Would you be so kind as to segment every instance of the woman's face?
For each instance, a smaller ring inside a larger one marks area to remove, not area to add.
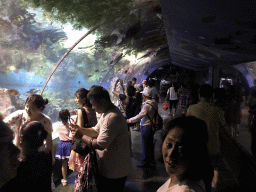
[[[85,102],[85,98],[81,98],[81,97],[77,95],[75,101],[78,106],[82,106]]]
[[[18,160],[18,156],[20,152],[20,150],[11,142],[13,141],[8,141],[10,142],[1,143],[2,146],[0,150],[0,188],[7,182],[16,176],[17,172],[17,169],[20,163]]]
[[[167,172],[171,177],[175,175],[181,175],[187,170],[189,163],[188,150],[189,143],[184,141],[184,134],[183,130],[178,127],[174,127],[168,134],[164,141],[162,146],[163,158],[165,166]]]
[[[36,116],[41,112],[40,108],[37,107],[33,102],[29,101],[25,104],[25,108],[26,112],[31,119],[32,116],[32,118]]]

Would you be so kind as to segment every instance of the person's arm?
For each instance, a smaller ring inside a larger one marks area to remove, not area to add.
[[[119,80],[123,93],[125,93],[125,89],[123,85],[123,80],[121,79]]]
[[[16,111],[12,113],[8,116],[3,119],[4,122],[9,126],[15,125],[17,122],[21,122],[23,115],[24,114],[19,112],[21,111]]]
[[[97,139],[94,139],[98,137],[98,133],[92,128],[81,128],[77,125],[74,124],[70,124],[71,128],[72,136],[81,140],[87,145],[90,145],[91,141],[91,139],[93,139],[92,146],[92,147],[96,149],[103,150],[103,148],[97,144]]]
[[[253,116],[253,114],[249,113],[248,120],[248,126],[251,131],[252,126]]]
[[[49,122],[48,122],[46,130],[48,131],[48,134],[46,139],[46,143],[48,151],[50,151],[52,155],[52,162],[54,165],[55,161],[55,158],[53,152],[53,148],[52,133],[52,129],[53,131],[52,127],[52,123],[49,119]]]
[[[134,117],[133,117],[129,119],[127,119],[127,123],[134,123],[139,121],[144,117],[147,115],[148,109],[147,111],[148,105],[147,104],[145,105],[144,106],[141,110],[139,114]]]
[[[166,99],[165,98],[166,102],[170,96],[170,87],[167,92]]]
[[[117,83],[119,82],[119,79],[117,79],[114,85],[114,87],[112,91],[112,92],[114,95],[115,96],[118,98],[119,98],[119,94],[116,90]]]
[[[82,110],[80,109],[78,109],[77,120],[77,125],[80,125],[78,126],[83,127],[84,126],[84,122]]]

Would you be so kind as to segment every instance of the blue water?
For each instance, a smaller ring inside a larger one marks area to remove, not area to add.
[[[36,93],[39,94],[43,86],[47,79],[48,78],[37,77],[34,73],[23,70],[19,70],[21,72],[17,73],[12,72],[8,74],[0,74],[0,87],[3,88],[11,89],[15,89],[19,91],[22,98],[25,98],[24,94],[30,90],[31,89],[36,89],[40,90]],[[68,81],[55,82],[51,80],[48,83],[44,91],[57,92],[68,89],[71,93],[75,93],[76,90],[82,87],[89,89],[93,84],[94,83],[89,83],[82,77],[84,76],[79,76],[78,78]]]

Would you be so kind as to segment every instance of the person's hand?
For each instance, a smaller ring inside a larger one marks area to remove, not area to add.
[[[116,85],[118,83],[120,79],[117,79],[115,83]]]
[[[52,160],[52,165],[56,164],[55,163],[55,159],[53,155]]]
[[[127,118],[126,122],[129,123],[129,120]]]
[[[80,129],[79,125],[74,124],[70,123],[71,129],[72,137],[79,138],[83,137],[82,136],[82,134],[79,129]]]

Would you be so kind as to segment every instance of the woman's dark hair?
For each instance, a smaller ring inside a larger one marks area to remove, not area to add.
[[[208,149],[207,145],[208,141],[208,135],[207,126],[205,122],[195,117],[189,116],[183,116],[172,120],[165,125],[165,130],[162,137],[163,141],[164,141],[168,134],[171,130],[178,127],[178,128],[182,129],[184,133],[183,138],[186,142],[190,143],[191,149],[189,150],[187,155],[189,159],[190,164],[187,171],[184,174],[185,179],[196,180],[203,180],[208,190],[211,186],[211,182],[213,175],[213,168],[211,164],[210,157],[208,153]]]
[[[134,87],[135,86],[129,85],[128,85],[126,89],[127,93],[128,96],[131,97],[135,96],[136,90]]]
[[[85,104],[84,102],[83,106],[92,107],[92,106],[88,99],[87,100],[87,96],[89,92],[88,90],[84,88],[82,88],[78,89],[75,93],[75,95],[76,97],[85,98]]]
[[[177,83],[176,82],[172,82],[171,85],[173,85],[175,92],[179,92],[178,91]]]
[[[108,91],[103,87],[102,86],[94,85],[90,88],[88,95],[87,94],[88,99],[93,99],[98,103],[103,99],[111,101],[110,98]]]
[[[70,118],[70,112],[66,109],[64,109],[59,112],[59,117],[64,124],[66,124]]]
[[[30,102],[34,103],[37,107],[37,108],[41,109],[42,112],[43,110],[48,103],[48,99],[42,99],[44,98],[40,95],[36,94],[33,94],[31,95],[26,99],[26,103],[29,102]]]
[[[146,85],[152,88],[155,84],[155,80],[150,78],[147,82],[147,84]]]
[[[38,148],[43,145],[43,141],[47,138],[48,133],[44,128],[43,124],[37,121],[31,121],[27,122],[22,126],[21,131],[22,138],[22,142],[25,142],[27,146],[28,146],[31,148]]]

